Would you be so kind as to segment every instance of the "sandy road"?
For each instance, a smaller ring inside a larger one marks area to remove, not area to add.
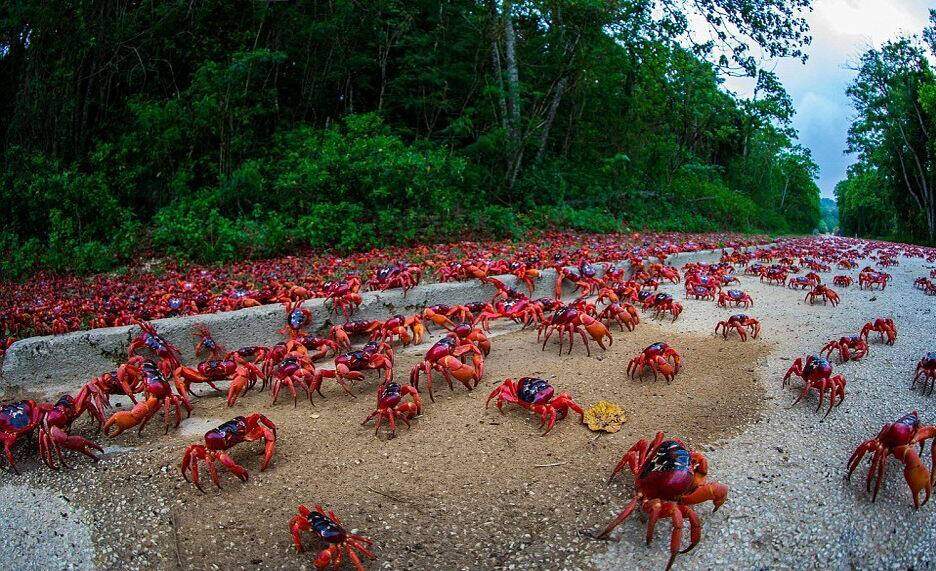
[[[856,445],[905,412],[918,409],[926,422],[936,422],[932,398],[908,391],[911,371],[923,352],[934,349],[933,299],[910,287],[923,270],[920,261],[902,260],[885,292],[843,291],[840,307],[807,306],[802,293],[744,277],[739,287],[751,293],[757,306],[746,312],[762,321],[764,338],[756,343],[711,336],[715,322],[739,311],[717,308],[712,302],[683,301],[682,286],[668,286],[687,307],[677,322],[643,323],[634,334],[616,334],[613,348],[586,358],[579,346],[570,357],[540,351],[534,335],[505,332],[496,341],[483,386],[471,393],[446,391],[410,429],[389,442],[356,424],[372,407],[371,384],[366,398],[344,399],[334,391],[316,408],[281,403],[270,408],[267,395],[254,394],[232,412],[210,397],[197,400],[196,417],[165,437],[160,429],[107,442],[108,454],[97,467],[75,458],[74,469],[51,473],[27,457],[21,464],[23,475],[0,474],[0,559],[11,568],[297,568],[311,560],[294,554],[282,525],[298,502],[320,498],[378,542],[380,558],[371,568],[661,568],[667,558],[668,526],[660,523],[653,546],[644,546],[644,524],[638,516],[617,530],[617,544],[590,540],[581,531],[598,528],[627,502],[631,483],[604,486],[607,471],[632,442],[661,428],[699,447],[711,460],[711,477],[731,486],[729,501],[716,515],[703,506],[703,542],[691,553],[678,557],[677,568],[924,568],[933,564],[931,549],[936,533],[936,505],[915,511],[897,465],[893,463],[876,505],[868,502],[861,479],[843,482],[845,460]],[[281,427],[282,442],[272,470],[259,475],[252,447],[236,456],[256,475],[246,486],[227,478],[224,491],[201,496],[177,475],[178,452],[208,427],[250,408],[265,410]],[[502,417],[483,409],[484,396],[501,378],[529,373],[543,375],[587,404],[606,397],[624,404],[631,418],[623,431],[596,442],[588,431],[565,423],[545,440],[519,412]],[[812,397],[791,409],[795,391],[780,387],[780,377],[795,357],[818,350],[828,339],[856,331],[866,320],[879,315],[894,317],[901,335],[893,348],[874,343],[865,361],[835,366],[848,380],[848,399],[823,422]],[[688,365],[672,385],[622,379],[621,371],[632,353],[660,337],[683,350]],[[426,347],[401,351],[400,366],[407,369]]]
[[[850,483],[843,480],[847,458],[860,442],[877,434],[882,425],[916,409],[925,423],[936,424],[936,398],[909,391],[913,368],[926,351],[936,350],[936,300],[912,288],[912,280],[928,272],[921,260],[901,259],[900,266],[888,269],[895,279],[884,291],[861,291],[854,285],[841,291],[841,303],[837,308],[805,305],[802,292],[762,284],[754,278],[742,278],[741,288],[749,292],[757,304],[747,312],[762,321],[763,335],[779,344],[779,348],[756,366],[769,395],[763,417],[736,437],[706,453],[711,463],[711,477],[730,486],[729,500],[717,514],[702,508],[703,540],[694,551],[677,559],[677,566],[684,569],[927,568],[936,564],[936,505],[932,502],[915,512],[899,463],[891,459],[885,482],[874,505],[864,490],[864,473],[857,473]],[[866,321],[880,315],[894,318],[900,335],[892,348],[872,341],[869,355],[861,361],[834,366],[847,380],[847,398],[824,422],[815,411],[815,396],[791,408],[796,392],[781,386],[781,378],[795,357],[816,352],[830,339],[857,332]],[[661,568],[667,560],[668,525],[658,525],[655,544],[648,548],[643,541],[645,520],[636,519],[619,528],[621,540],[594,560],[601,569]],[[703,332],[732,312],[702,302],[686,301],[686,310],[674,326],[681,331]],[[856,270],[822,273],[825,282],[838,273],[856,276]],[[622,488],[620,506],[624,503],[630,488]]]

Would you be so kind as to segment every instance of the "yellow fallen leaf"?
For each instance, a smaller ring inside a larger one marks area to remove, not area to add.
[[[593,431],[601,431],[612,433],[619,431],[626,419],[625,413],[617,404],[607,401],[600,401],[584,411],[584,420],[589,429]]]

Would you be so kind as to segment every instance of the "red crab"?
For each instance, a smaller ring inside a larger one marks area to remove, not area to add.
[[[889,345],[893,345],[897,336],[897,331],[894,321],[890,318],[877,318],[872,322],[868,322],[861,328],[860,336],[867,340],[869,335],[872,331],[880,333],[881,341]]]
[[[504,403],[517,405],[540,417],[541,422],[540,428],[546,427],[543,437],[552,429],[556,421],[565,418],[570,409],[579,414],[582,422],[584,412],[568,393],[564,393],[554,396],[554,389],[546,380],[530,377],[523,377],[516,381],[509,378],[499,385],[490,393],[485,405],[487,407],[492,399],[495,399],[495,405],[502,414]]]
[[[336,369],[316,369],[310,388],[320,393],[322,379],[327,378],[335,379],[346,393],[353,396],[352,392],[346,381],[352,382],[364,378],[363,372],[371,370],[384,372],[384,383],[389,383],[392,378],[393,358],[392,351],[386,343],[370,342],[359,350],[338,355],[334,361]]]
[[[194,326],[195,332],[193,335],[197,341],[195,347],[195,354],[196,358],[202,358],[202,355],[209,356],[213,359],[220,359],[226,352],[224,346],[216,342],[212,336],[209,328],[203,324],[197,324]]]
[[[834,307],[839,303],[840,299],[837,293],[833,290],[824,285],[817,285],[813,290],[807,293],[805,301],[812,305],[817,298],[822,298],[824,302],[828,302]]]
[[[470,342],[462,343],[457,335],[450,334],[437,342],[427,351],[423,361],[413,366],[410,376],[410,381],[413,386],[418,388],[420,373],[425,373],[427,382],[430,399],[434,401],[431,372],[435,370],[442,373],[448,382],[451,390],[453,386],[453,377],[460,381],[469,391],[479,382],[483,372],[483,351],[474,343]],[[468,364],[463,360],[470,354],[472,363]]]
[[[773,285],[786,285],[788,274],[786,270],[778,267],[762,268],[761,280]]]
[[[236,356],[241,358],[246,361],[256,364],[263,362],[271,349],[264,346],[246,346],[238,349],[227,354],[224,358],[232,359]]]
[[[708,461],[700,452],[692,451],[678,438],[664,440],[664,433],[659,431],[653,441],[641,440],[634,444],[618,463],[612,472],[609,482],[627,467],[634,477],[636,494],[625,507],[596,537],[607,538],[613,530],[624,522],[638,506],[649,516],[647,531],[647,544],[651,543],[655,526],[659,518],[671,518],[673,523],[670,546],[670,556],[666,568],[670,569],[677,555],[691,551],[701,539],[701,522],[691,506],[712,500],[715,512],[726,502],[729,489],[726,485],[707,480]],[[690,522],[690,544],[685,549],[681,550],[684,519]]]
[[[405,346],[411,343],[415,345],[421,343],[425,333],[425,328],[419,315],[405,316],[398,314],[381,323],[379,329],[372,331],[371,340],[379,340],[383,342],[393,342],[394,338],[398,338],[401,343]]]
[[[836,275],[833,279],[833,285],[844,287],[848,287],[852,284],[854,280],[850,276],[842,275]]]
[[[651,277],[663,279],[677,285],[680,281],[680,278],[678,270],[672,266],[668,266],[658,263],[651,263],[648,268],[648,272]]]
[[[92,451],[104,452],[99,445],[83,437],[69,434],[70,427],[83,411],[76,406],[76,401],[69,395],[63,395],[55,404],[47,403],[37,403],[32,400],[25,400],[0,406],[0,439],[3,443],[6,459],[14,472],[19,473],[12,454],[12,446],[20,438],[37,429],[40,458],[51,468],[57,468],[53,454],[58,457],[59,461],[64,467],[65,463],[62,448],[77,451],[96,461],[97,457]]]
[[[827,358],[831,357],[832,352],[838,351],[840,356],[841,362],[846,362],[850,360],[858,361],[868,354],[868,345],[866,339],[859,335],[855,336],[844,336],[837,340],[831,340],[821,349],[820,354],[824,354]]]
[[[562,296],[562,285],[563,281],[568,280],[574,284],[573,293],[581,292],[581,296],[589,296],[600,289],[603,285],[602,281],[596,278],[597,272],[595,266],[583,262],[576,270],[561,266],[555,266],[556,278],[554,289],[554,298],[559,300]]]
[[[181,472],[186,481],[190,481],[203,492],[199,479],[199,462],[205,462],[212,480],[216,487],[221,488],[215,463],[218,462],[243,481],[247,482],[249,475],[247,471],[225,452],[239,443],[264,440],[263,460],[260,468],[261,472],[266,469],[275,451],[276,433],[276,425],[261,413],[253,413],[246,416],[239,416],[205,433],[204,444],[191,444],[185,450],[181,464]],[[187,476],[191,470],[192,480]]]
[[[626,372],[633,378],[639,373],[642,374],[647,367],[654,373],[655,380],[659,372],[667,382],[671,382],[680,369],[681,357],[677,351],[663,342],[658,342],[650,345],[630,361]]]
[[[123,363],[116,371],[106,372],[87,383],[78,391],[76,398],[76,407],[80,410],[87,410],[92,415],[101,427],[106,421],[105,413],[110,406],[110,395],[117,395],[127,396],[134,404],[138,404],[135,395],[143,390],[143,380],[134,367]]]
[[[372,541],[365,537],[347,532],[342,526],[337,516],[331,510],[327,514],[321,506],[316,504],[314,512],[303,505],[299,505],[298,514],[291,518],[289,525],[292,537],[298,553],[304,550],[301,540],[301,532],[312,532],[318,541],[326,545],[317,555],[314,561],[315,568],[319,570],[325,569],[330,565],[335,569],[339,568],[343,557],[349,559],[357,571],[365,571],[359,554],[371,559],[377,558],[370,549]]]
[[[351,348],[351,344],[350,337],[357,335],[372,335],[383,327],[383,322],[375,320],[352,320],[343,324],[332,326],[330,330],[330,336],[338,345],[340,349],[346,350]]]
[[[881,290],[885,289],[888,282],[891,278],[890,274],[883,272],[878,272],[873,270],[867,271],[867,269],[861,271],[859,274],[859,287],[862,289],[872,289],[876,286],[880,286]]]
[[[709,275],[695,271],[688,275],[685,281],[685,289],[687,296],[696,296],[697,298],[708,297],[714,300],[721,289],[720,281]]]
[[[882,257],[878,262],[879,267],[890,267],[899,265],[899,261],[889,257]]]
[[[281,334],[286,335],[291,339],[295,339],[301,336],[305,335],[304,329],[310,325],[312,321],[312,311],[302,307],[304,301],[300,301],[296,304],[291,301],[284,301],[284,306],[286,317],[284,326],[277,332]]]
[[[748,308],[753,306],[753,301],[749,294],[740,290],[732,289],[719,293],[717,304],[722,307],[727,307],[731,305]]]
[[[894,422],[885,424],[877,436],[861,444],[853,453],[848,462],[848,478],[853,473],[866,453],[873,453],[866,479],[867,492],[872,492],[872,502],[874,502],[884,477],[887,459],[892,455],[904,465],[904,476],[912,494],[915,508],[919,508],[921,504],[919,497],[921,492],[925,493],[922,504],[926,503],[931,495],[933,483],[930,471],[923,464],[915,449],[918,444],[922,453],[926,439],[936,438],[936,426],[922,425],[915,410]],[[931,445],[931,456],[936,457],[936,439]],[[871,486],[875,478],[873,493]]]
[[[372,290],[378,290],[382,291],[395,288],[402,288],[404,297],[408,290],[418,285],[422,275],[422,267],[401,261],[381,268],[377,270],[372,278],[368,282],[368,287]]]
[[[509,273],[516,277],[517,280],[523,283],[531,295],[532,295],[535,289],[535,285],[533,280],[540,276],[540,272],[537,268],[529,267],[526,263],[520,262],[512,262],[508,264],[507,269]]]
[[[483,329],[474,327],[468,323],[460,323],[451,327],[447,336],[456,340],[459,346],[469,344],[473,345],[479,349],[483,356],[487,356],[491,350],[491,343]]]
[[[487,278],[482,281],[495,287],[496,291],[492,298],[491,304],[501,300],[529,300],[527,295],[513,288],[508,286],[500,280],[496,278]]]
[[[723,275],[720,274],[715,276],[716,283],[717,283],[721,286],[725,286],[731,284],[740,284],[740,280],[736,276],[727,274]]]
[[[629,331],[633,331],[640,322],[639,314],[636,307],[628,303],[616,302],[612,302],[599,313],[598,319],[607,325],[617,322],[618,326],[623,333],[625,326]]]
[[[627,301],[634,302],[638,301],[638,296],[640,292],[640,288],[638,284],[628,281],[613,287],[606,287],[599,290],[597,301],[599,303],[610,302],[614,303]]]
[[[181,365],[181,354],[177,347],[168,341],[159,336],[156,330],[150,323],[144,322],[136,322],[141,330],[140,334],[132,340],[128,348],[128,357],[135,357],[138,350],[147,349],[153,353],[159,360],[159,368],[162,373],[167,376],[171,374],[173,370]]]
[[[216,359],[202,362],[198,364],[196,369],[184,366],[176,369],[173,374],[173,379],[178,392],[186,398],[190,395],[190,385],[194,383],[205,383],[215,390],[221,390],[213,383],[220,381],[230,381],[227,397],[228,406],[233,406],[241,394],[255,385],[257,380],[263,377],[261,370],[254,364],[247,361],[233,353],[233,358]]]
[[[400,419],[409,427],[409,420],[420,414],[421,410],[421,400],[417,389],[410,385],[401,385],[391,382],[379,386],[377,390],[377,408],[360,424],[364,425],[376,417],[375,428],[375,436],[379,431],[380,426],[384,418],[389,422],[389,434],[391,438],[395,435],[396,425],[396,419]],[[402,402],[408,394],[411,398],[411,402]]]
[[[294,398],[294,408],[297,404],[298,395],[297,386],[306,392],[312,403],[312,391],[317,387],[315,380],[318,373],[307,352],[304,347],[295,342],[288,342],[286,348],[286,352],[280,360],[270,367],[269,374],[273,381],[271,391],[272,403],[275,404],[283,387],[287,388]]]
[[[921,383],[923,392],[927,394],[932,394],[936,380],[936,352],[928,352],[918,363],[915,371],[915,375],[911,387],[911,391],[919,380]]]
[[[716,293],[721,290],[721,279],[714,275],[708,273],[709,270],[700,266],[695,266],[688,269],[686,273],[685,288],[687,293],[691,292],[695,286],[701,286]]]
[[[742,341],[746,341],[747,334],[746,329],[750,331],[752,338],[756,339],[760,331],[760,324],[758,320],[743,314],[738,314],[730,317],[725,321],[719,321],[715,328],[715,334],[722,328],[723,338],[727,339],[729,331],[733,329],[737,331]]]
[[[607,349],[602,339],[608,337],[608,346],[612,345],[613,339],[607,327],[597,319],[586,313],[570,305],[557,310],[539,326],[538,337],[544,335],[542,350],[545,350],[547,342],[553,331],[558,331],[560,355],[562,350],[564,333],[568,333],[569,341],[569,353],[571,353],[575,333],[580,335],[586,348],[586,352],[590,357],[590,350],[588,341],[589,337],[603,349]]]
[[[687,296],[697,300],[711,301],[715,301],[717,292],[717,289],[703,286],[701,285],[694,285],[687,288]]]
[[[677,302],[671,295],[664,293],[659,293],[645,301],[643,307],[644,310],[653,309],[655,317],[659,317],[664,313],[669,312],[672,316],[672,321],[675,321],[683,310],[683,306]]]
[[[362,284],[360,278],[355,275],[351,275],[343,280],[326,283],[323,288],[326,303],[330,302],[332,312],[336,314],[341,313],[347,321],[363,302],[363,298],[359,292]]]
[[[168,433],[171,415],[174,408],[175,423],[174,427],[178,427],[181,421],[181,409],[185,408],[188,417],[192,410],[187,398],[181,395],[177,395],[172,392],[172,387],[159,368],[154,362],[137,357],[128,362],[128,373],[141,379],[145,400],[134,405],[130,411],[118,411],[108,418],[103,427],[104,436],[117,436],[126,430],[138,425],[140,434],[146,424],[160,409],[164,410],[165,433]],[[112,435],[108,432],[113,424],[118,427]]]
[[[424,309],[422,313],[422,317],[438,326],[449,328],[455,325],[453,320],[462,321],[473,321],[474,317],[470,308],[464,305],[434,305]]]
[[[308,357],[314,362],[327,357],[330,351],[335,356],[340,349],[339,344],[332,339],[320,337],[312,335],[304,335],[295,339],[309,351]]]
[[[826,417],[831,412],[832,408],[844,400],[846,383],[845,378],[841,375],[832,376],[832,365],[825,357],[811,355],[806,358],[805,365],[802,358],[797,358],[786,373],[783,379],[783,385],[786,386],[791,376],[796,375],[803,379],[804,383],[802,391],[793,404],[797,404],[811,389],[815,388],[819,395],[818,412],[822,407],[825,394],[829,392],[829,407],[825,415]]]
[[[436,271],[439,281],[444,282],[456,280],[460,281],[472,278],[483,280],[488,277],[488,265],[483,262],[465,262],[449,261],[447,264],[437,268]]]
[[[480,323],[484,329],[490,329],[490,319],[506,318],[522,324],[526,327],[533,323],[542,323],[544,319],[544,310],[543,306],[528,299],[522,298],[497,301],[487,305],[478,315],[474,323]]]

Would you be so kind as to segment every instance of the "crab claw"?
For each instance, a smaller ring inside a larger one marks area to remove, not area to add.
[[[103,429],[104,436],[117,436],[123,432],[135,426],[140,425],[140,433],[147,422],[160,407],[160,400],[154,397],[151,397],[145,401],[141,402],[136,405],[129,411],[119,411],[113,414],[105,423]],[[118,426],[116,432],[110,434],[110,427],[114,425]]]
[[[609,346],[614,342],[610,332],[604,324],[596,320],[594,320],[584,324],[584,327],[593,340],[597,342],[602,349],[606,349],[603,340],[607,336]]]
[[[904,471],[904,476],[913,496],[914,505],[916,509],[927,503],[931,495],[933,485],[930,478],[930,473],[921,461],[916,451],[910,446],[902,446],[894,450],[894,456],[899,459],[905,464]],[[921,504],[919,498],[921,492],[926,493]]]
[[[123,432],[138,425],[139,421],[130,411],[118,411],[109,418],[105,423],[103,429],[104,436],[118,436]],[[110,426],[117,425],[117,429],[112,435],[110,432]]]
[[[249,388],[250,380],[249,378],[243,375],[236,375],[231,381],[226,399],[228,407],[233,407],[236,403],[239,397]]]
[[[718,510],[721,505],[726,501],[729,489],[726,485],[715,482],[710,482],[700,486],[690,494],[683,496],[681,502],[688,505],[693,505],[711,500],[714,505],[713,512]]]

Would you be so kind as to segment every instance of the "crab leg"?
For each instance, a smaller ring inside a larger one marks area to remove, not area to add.
[[[75,435],[70,435],[56,426],[52,426],[48,432],[40,437],[40,444],[43,440],[47,440],[46,449],[54,449],[57,453],[61,464],[65,467],[65,463],[62,453],[62,447],[79,452],[87,456],[93,460],[98,462],[98,458],[92,451],[93,449],[103,453],[103,448],[99,445],[83,437]],[[48,452],[48,459],[51,460],[51,452]],[[54,467],[51,463],[47,462],[50,467]]]
[[[666,567],[667,571],[671,568],[677,554],[679,554],[683,531],[683,515],[679,507],[673,504],[669,511],[673,527],[671,538],[670,548],[671,554]]]
[[[685,554],[689,552],[697,545],[701,538],[701,523],[698,516],[690,506],[684,505],[680,505],[679,508],[682,513],[690,522],[690,544],[679,553]]]
[[[204,489],[201,485],[199,478],[199,462],[197,456],[191,463],[192,481],[196,486],[202,493],[206,493]],[[183,467],[183,475],[187,481],[189,479],[186,475],[185,469]]]
[[[225,467],[243,481],[248,482],[249,474],[247,470],[238,464],[225,452],[217,452],[217,458],[221,463]]]
[[[388,410],[386,415],[389,423],[390,429],[390,433],[391,435],[395,434],[396,426],[394,416],[395,418],[395,412],[392,408]]]
[[[214,458],[212,453],[208,452],[205,456],[205,460],[211,479],[218,489],[222,489],[221,488],[219,477],[216,467],[214,463]]]
[[[661,513],[662,508],[661,501],[658,499],[644,501],[643,508],[648,515],[648,520],[646,536],[646,544],[649,545],[651,544],[656,524],[661,515],[666,516]]]
[[[602,539],[607,538],[610,533],[617,527],[623,523],[633,512],[638,503],[642,499],[642,495],[639,494],[633,498],[622,511],[617,514],[601,532],[594,536],[597,539]]]
[[[586,349],[587,356],[590,356],[590,350],[588,341],[588,337],[585,331],[579,328],[580,329],[576,329],[582,338],[584,344]],[[570,323],[571,332],[570,330],[570,339],[572,336],[572,331],[576,330]],[[604,348],[602,344],[600,339],[597,339],[598,343]],[[571,353],[571,342],[570,347],[569,353]]]
[[[894,456],[904,463],[904,475],[908,485],[913,493],[914,505],[917,510],[921,505],[925,505],[928,501],[932,492],[933,484],[931,480],[929,472],[922,463],[916,451],[914,450],[912,445],[898,447],[894,451]],[[926,493],[922,503],[919,500],[920,491]]]

